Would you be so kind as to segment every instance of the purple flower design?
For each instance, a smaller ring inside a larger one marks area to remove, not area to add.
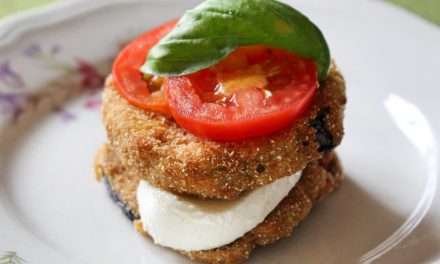
[[[35,44],[32,44],[23,51],[24,55],[30,57],[35,57],[42,54],[42,49],[40,45],[33,43]]]
[[[66,110],[60,106],[56,106],[58,107],[55,107],[54,111],[60,115],[62,121],[67,122],[71,121],[76,119],[76,116],[72,113]]]
[[[79,84],[82,90],[86,92],[87,98],[83,106],[85,109],[92,110],[98,109],[101,104],[101,99],[95,96],[103,86],[105,79],[105,75],[101,73],[96,66],[82,59],[75,59],[73,67],[71,64],[59,61],[56,55],[60,53],[63,48],[59,45],[54,45],[50,46],[46,49],[37,43],[33,43],[23,50],[22,53],[26,58],[43,62],[49,67],[53,67],[64,71],[69,74],[73,74],[78,76]],[[32,103],[39,98],[23,91],[17,92],[11,92],[10,89],[17,89],[26,88],[26,85],[21,75],[13,69],[9,60],[0,62],[0,83],[7,87],[10,92],[4,92],[0,91],[0,115],[10,116],[12,123],[16,121],[24,111],[27,104]],[[60,117],[62,121],[68,122],[77,119],[76,115],[63,107],[57,106],[52,110]]]
[[[0,92],[0,113],[5,114],[7,114],[11,116],[13,121],[17,120],[19,116],[23,113],[24,108],[27,103],[29,99],[27,95],[26,94],[14,93],[6,93]]]
[[[50,54],[54,55],[58,54],[61,50],[61,46],[57,44],[53,45],[50,49]]]
[[[89,110],[94,110],[99,109],[100,105],[101,107],[102,102],[101,98],[90,98],[86,100],[84,104],[84,107]]]
[[[19,89],[24,88],[25,84],[22,78],[17,72],[13,70],[10,64],[10,60],[9,62],[8,60],[1,63],[0,64],[0,82],[1,82],[8,87]]]

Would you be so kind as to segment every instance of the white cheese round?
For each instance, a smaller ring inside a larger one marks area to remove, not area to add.
[[[289,192],[300,179],[301,171],[291,176],[282,178],[270,184],[261,187],[244,195],[237,200],[232,201],[216,200],[204,200],[180,196],[160,189],[153,186],[146,181],[141,181],[137,191],[137,197],[141,219],[144,228],[157,244],[179,250],[191,251],[212,249],[226,245],[241,237],[264,220],[267,216]]]

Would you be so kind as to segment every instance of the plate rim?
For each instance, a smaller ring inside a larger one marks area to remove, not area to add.
[[[91,1],[83,0],[70,0],[68,1],[59,1],[43,6],[34,8],[6,16],[0,20],[0,48],[11,44],[28,32],[53,25],[63,21],[67,21],[79,16],[107,7],[117,5],[126,5],[138,3],[153,3],[156,5],[165,5],[173,0],[160,0],[159,2],[152,0],[95,0]]]
[[[153,0],[97,0],[93,1],[79,0],[72,0],[70,1],[61,1],[47,6],[26,11],[22,13],[9,16],[0,21],[0,48],[10,45],[19,40],[25,34],[29,32],[53,25],[63,21],[67,21],[105,7],[116,5],[123,5],[137,3],[144,3],[153,2],[157,5],[165,4],[173,1],[171,0],[161,0],[159,3]],[[434,128],[433,132],[438,132]]]

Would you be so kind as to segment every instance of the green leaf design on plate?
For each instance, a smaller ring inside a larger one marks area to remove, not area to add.
[[[16,252],[12,251],[7,251],[1,256],[0,257],[0,264],[23,264],[27,262],[22,258],[18,256]]]
[[[307,58],[313,59],[317,64],[320,80],[326,79],[330,63],[330,53],[326,42],[321,32],[308,18],[292,7],[274,0],[207,0],[195,8],[186,12],[176,27],[155,46],[151,50],[146,62],[140,69],[144,73],[162,75],[182,75],[192,73],[211,66],[218,62],[240,46],[259,44],[287,50]]]

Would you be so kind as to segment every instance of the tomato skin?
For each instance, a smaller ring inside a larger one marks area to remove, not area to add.
[[[164,96],[161,95],[160,92],[151,93],[148,83],[143,79],[143,75],[139,70],[144,63],[150,49],[164,36],[175,27],[177,20],[172,20],[152,30],[142,34],[126,46],[118,55],[113,65],[112,73],[114,84],[121,95],[130,103],[140,108],[154,111],[169,115],[170,113],[168,105]]]

